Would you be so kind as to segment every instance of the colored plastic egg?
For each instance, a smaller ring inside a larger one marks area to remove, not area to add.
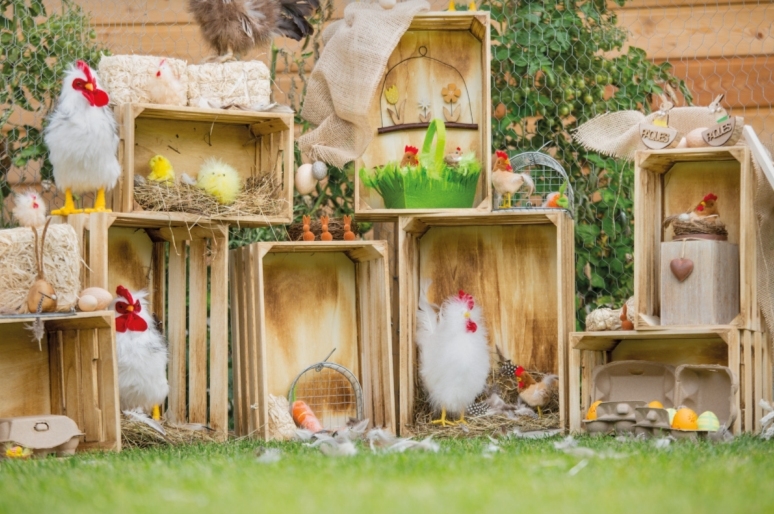
[[[720,425],[718,417],[714,413],[710,411],[706,411],[698,417],[698,429],[706,431],[714,432],[718,430]]]
[[[659,408],[663,409],[664,407],[662,403],[658,401],[651,401],[647,406],[647,407],[652,408]]]
[[[676,413],[676,410],[673,408],[669,408],[665,410],[667,410],[669,417],[669,422],[670,426],[671,426]]]
[[[691,409],[683,407],[677,410],[672,421],[672,428],[684,430],[698,430],[698,415]]]
[[[597,409],[598,405],[602,403],[601,401],[597,401],[592,404],[588,410],[586,418],[588,420],[596,420],[597,418]]]

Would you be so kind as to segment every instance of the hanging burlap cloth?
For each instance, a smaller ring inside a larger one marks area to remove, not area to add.
[[[774,352],[774,191],[757,161],[753,159],[756,183],[754,207],[758,224],[757,239],[757,274],[758,302]],[[583,124],[574,132],[573,137],[586,148],[610,156],[632,160],[636,150],[646,149],[639,136],[639,124],[644,121],[651,122],[659,114],[653,113],[647,116],[637,111],[619,111],[601,115]],[[710,113],[706,107],[682,107],[673,109],[669,113],[669,126],[676,129],[684,135],[694,129],[701,127],[708,127],[716,123],[716,114]],[[747,144],[743,137],[737,144],[742,145]]]
[[[429,4],[424,0],[411,0],[397,3],[393,9],[385,10],[377,4],[351,3],[345,9],[343,19],[331,24],[323,33],[324,49],[311,74],[301,116],[317,127],[299,138],[299,148],[312,158],[340,167],[358,158],[363,152],[372,138],[373,131],[368,122],[368,113],[377,88],[382,78],[389,58],[416,14],[429,10]]]

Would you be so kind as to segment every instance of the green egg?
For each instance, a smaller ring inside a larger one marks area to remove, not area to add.
[[[671,427],[676,411],[674,408],[669,408],[665,410],[667,410],[669,417],[669,423]]]
[[[706,411],[699,416],[698,421],[698,426],[699,430],[715,432],[719,429],[719,421],[717,417],[714,413],[710,411]]]

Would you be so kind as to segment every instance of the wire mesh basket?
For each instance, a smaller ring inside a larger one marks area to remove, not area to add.
[[[512,157],[509,161],[514,173],[521,173],[529,175],[534,185],[534,190],[526,185],[513,195],[511,202],[511,207],[503,207],[503,199],[496,195],[495,200],[495,210],[529,210],[552,209],[565,209],[572,217],[574,210],[574,194],[566,172],[561,164],[551,156],[539,151],[521,153]]]
[[[334,430],[346,425],[350,418],[363,419],[364,415],[363,397],[361,385],[353,373],[344,366],[330,362],[326,360],[309,366],[298,375],[291,386],[288,398],[291,408],[294,402],[300,400],[307,404],[326,430]]]

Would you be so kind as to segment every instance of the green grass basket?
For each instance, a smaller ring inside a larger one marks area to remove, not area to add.
[[[360,177],[365,186],[376,190],[382,197],[387,209],[418,209],[469,208],[473,207],[478,180],[481,172],[481,165],[473,152],[464,155],[456,168],[448,165],[444,161],[446,138],[445,125],[441,119],[434,119],[430,124],[426,133],[418,165],[401,167],[398,161],[392,161],[383,166],[375,168],[372,175],[364,168],[359,171]],[[435,149],[431,144],[437,139]]]

